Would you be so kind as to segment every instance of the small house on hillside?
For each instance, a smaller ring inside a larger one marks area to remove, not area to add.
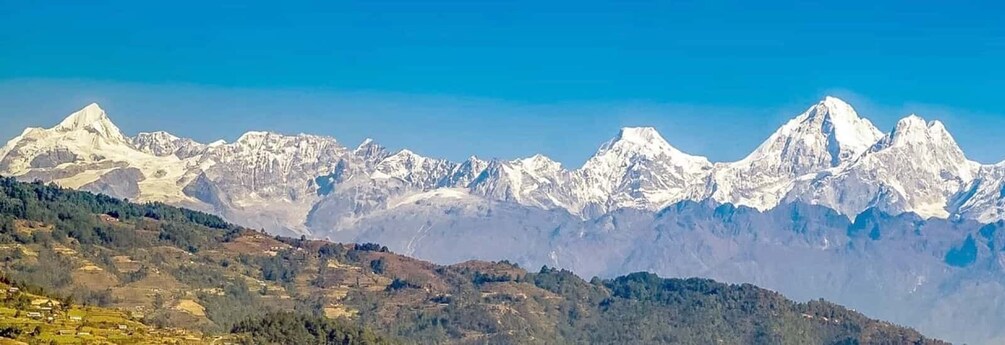
[[[34,299],[36,300],[32,300],[31,304],[35,306],[52,308],[55,307],[59,306],[60,304],[59,302],[51,299]]]

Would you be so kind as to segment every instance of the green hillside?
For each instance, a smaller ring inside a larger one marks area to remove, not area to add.
[[[70,297],[56,298],[42,294],[41,289],[29,287],[13,282],[5,276],[0,276],[0,336],[12,343],[66,344],[97,344],[104,343],[127,344],[201,344],[215,339],[205,338],[199,333],[180,329],[167,329],[150,327],[144,324],[137,318],[126,311],[100,307],[75,305]]]
[[[729,285],[703,279],[664,279],[642,272],[610,280],[584,281],[570,272],[545,268],[531,273],[509,263],[468,262],[442,266],[394,254],[377,244],[338,244],[312,240],[275,237],[229,224],[214,216],[159,204],[134,204],[104,196],[0,178],[0,260],[8,278],[85,305],[116,310],[142,323],[163,328],[179,328],[210,337],[226,336],[244,343],[282,343],[294,340],[310,343],[342,343],[575,344],[585,343],[638,344],[939,344],[914,331],[875,320],[828,302],[795,303],[776,293],[749,285]]]

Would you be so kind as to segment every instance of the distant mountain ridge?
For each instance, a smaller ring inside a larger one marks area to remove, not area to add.
[[[1002,164],[984,165],[968,160],[944,126],[938,121],[927,122],[914,114],[903,119],[886,135],[839,98],[827,97],[781,127],[747,157],[737,162],[717,163],[677,150],[652,127],[624,128],[581,167],[572,171],[540,154],[526,159],[485,161],[475,157],[460,163],[421,156],[406,149],[392,154],[369,138],[353,150],[333,138],[303,134],[291,136],[265,132],[248,132],[233,143],[219,142],[204,144],[164,132],[140,133],[133,137],[124,136],[97,104],[88,105],[51,129],[30,128],[0,149],[0,173],[31,179],[38,178],[121,197],[166,202],[208,210],[239,220],[247,213],[258,216],[241,220],[245,225],[321,235],[332,229],[313,229],[306,224],[311,208],[347,181],[370,185],[367,196],[354,186],[354,210],[340,216],[340,223],[388,206],[388,199],[443,188],[459,189],[472,196],[545,209],[560,209],[586,219],[622,208],[655,211],[682,200],[707,200],[765,210],[793,201],[824,205],[851,218],[874,206],[892,214],[911,212],[927,217],[960,217],[988,223],[1004,218],[1003,196],[993,197],[995,186],[1001,185]],[[265,203],[270,208],[283,203],[283,211],[260,215]],[[122,182],[108,184],[111,175]]]
[[[827,301],[792,302],[778,293],[747,284],[725,284],[706,279],[665,279],[651,273],[635,273],[612,279],[585,280],[568,271],[545,267],[529,272],[510,262],[467,261],[441,266],[390,252],[386,246],[372,243],[345,244],[268,235],[225,222],[216,216],[157,203],[139,204],[43,184],[0,178],[0,286],[7,295],[7,284],[16,279],[22,289],[60,294],[56,308],[38,309],[32,303],[42,297],[16,293],[0,300],[0,337],[37,342],[53,338],[70,341],[63,331],[94,332],[85,339],[107,343],[178,344],[711,344],[884,344],[945,345],[912,329],[877,320]],[[56,319],[45,323],[32,320],[28,311],[38,311]],[[63,307],[73,301],[116,309]],[[132,321],[141,319],[149,325],[187,329],[154,329]]]
[[[624,128],[581,167],[570,169],[542,155],[512,160],[484,160],[474,156],[460,163],[426,157],[406,149],[393,153],[370,139],[351,147],[327,136],[248,132],[233,142],[200,143],[161,132],[124,136],[97,105],[89,105],[51,129],[30,128],[0,148],[0,173],[26,181],[36,179],[138,201],[158,201],[217,214],[235,223],[279,233],[349,242],[378,242],[404,254],[445,264],[470,259],[511,260],[530,267],[546,265],[572,269],[579,275],[611,277],[643,269],[667,276],[703,276],[729,282],[750,282],[799,298],[824,297],[881,318],[905,324],[945,339],[975,343],[1004,342],[1005,282],[1005,163],[982,164],[969,160],[942,123],[910,115],[885,134],[839,98],[827,97],[783,125],[745,158],[735,162],[715,162],[677,150],[653,128]],[[982,301],[979,309],[966,301]]]

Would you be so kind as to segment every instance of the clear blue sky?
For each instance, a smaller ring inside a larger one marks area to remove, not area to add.
[[[791,2],[715,1],[350,1],[265,3],[249,5],[219,1],[175,2],[164,6],[133,1],[0,1],[0,137],[10,138],[26,126],[51,126],[65,114],[92,101],[100,102],[126,132],[161,129],[206,141],[222,138],[232,140],[245,130],[262,129],[332,135],[351,146],[369,136],[393,148],[408,147],[425,155],[457,159],[473,154],[486,157],[514,158],[541,152],[576,167],[622,125],[656,126],[676,147],[717,160],[740,159],[782,123],[828,93],[844,97],[885,130],[909,112],[944,121],[972,158],[989,163],[1005,159],[1000,137],[1005,130],[1005,67],[1005,26],[1000,22],[1005,6],[997,3],[916,1],[795,1]]]

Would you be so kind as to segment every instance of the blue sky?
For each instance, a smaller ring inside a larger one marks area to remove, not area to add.
[[[168,6],[125,1],[5,2],[0,17],[0,137],[10,138],[27,126],[50,126],[74,109],[97,100],[126,132],[162,129],[201,140],[233,139],[248,129],[332,135],[351,146],[370,136],[393,148],[407,147],[425,155],[457,159],[473,154],[485,157],[514,158],[540,152],[575,167],[622,126],[652,125],[677,147],[718,161],[740,159],[783,122],[829,93],[846,99],[884,130],[908,112],[944,121],[971,158],[990,163],[1005,159],[999,136],[1005,128],[1005,103],[999,101],[1005,85],[1005,29],[998,17],[1003,5],[993,3],[914,1],[774,2],[758,5],[748,1],[434,1],[372,1],[293,2],[244,5],[224,2],[175,2]]]

